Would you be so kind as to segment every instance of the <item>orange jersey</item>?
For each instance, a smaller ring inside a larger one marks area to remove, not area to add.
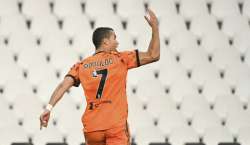
[[[82,117],[82,122],[84,126],[84,132],[90,132],[100,130],[104,130],[112,128],[117,126],[126,124],[128,113],[128,108],[126,92],[126,80],[128,69],[134,68],[140,66],[138,54],[137,50],[133,51],[117,52],[116,51],[106,52],[102,51],[81,61],[73,66],[66,76],[69,76],[73,78],[75,83],[74,86],[77,86],[81,83],[86,97],[87,105],[84,113]]]

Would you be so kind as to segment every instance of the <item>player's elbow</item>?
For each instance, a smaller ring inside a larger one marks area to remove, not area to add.
[[[160,59],[160,53],[154,53],[156,54],[151,54],[151,59],[152,57],[153,62],[159,61]]]

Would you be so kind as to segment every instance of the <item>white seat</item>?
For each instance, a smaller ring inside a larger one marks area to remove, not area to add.
[[[159,117],[158,125],[160,129],[161,129],[165,136],[169,136],[168,137],[172,135],[172,134],[175,130],[177,128],[181,127],[185,127],[187,124],[187,122],[183,116],[180,111],[173,109],[169,110],[166,110],[164,114],[160,114],[162,115]]]
[[[207,54],[204,52],[206,51],[201,48],[201,47],[196,46],[191,49],[183,49],[181,52],[180,56],[180,60],[181,64],[185,67],[186,70],[193,70],[194,68],[195,67],[201,63],[199,62],[201,62],[207,61]]]
[[[97,20],[96,18],[95,24],[95,28],[100,27],[109,27],[113,29],[115,33],[119,32],[123,29],[121,20],[120,19],[118,16],[112,14],[110,15],[104,14],[100,14],[98,18]]]
[[[220,127],[220,120],[218,116],[217,116],[215,112],[207,108],[205,109],[199,110],[195,113],[194,114],[192,125],[192,126],[196,131],[199,135],[204,135],[206,129],[214,127]]]
[[[127,32],[129,31],[118,29],[120,30],[115,30],[115,31],[117,38],[116,38],[119,44],[118,49],[120,51],[128,51],[136,48],[134,47],[133,43],[133,39],[129,33]],[[139,50],[141,49],[139,48],[138,48]]]
[[[19,13],[18,10],[18,5],[17,1],[13,0],[1,0],[0,3],[1,3],[0,8],[0,16],[6,15],[9,16],[17,15]]]
[[[250,67],[250,51],[249,48],[246,52],[246,60],[245,60],[247,65]]]
[[[170,42],[169,46],[172,51],[176,53],[181,54],[184,50],[187,51],[191,51],[196,48],[197,48],[196,37],[190,32],[186,30],[187,31],[179,32],[177,33],[170,38]]]
[[[213,58],[213,62],[219,69],[224,70],[229,67],[232,63],[235,63],[240,62],[240,55],[236,48],[232,47],[222,47],[214,51]],[[228,53],[225,53],[226,52]]]
[[[87,57],[94,54],[95,50],[94,44],[92,42],[92,32],[93,34],[92,30],[88,29],[86,29],[84,33],[78,33],[74,38],[73,36],[73,41],[74,41],[72,46],[71,46],[73,50],[74,50],[80,54],[83,54],[85,58],[86,57]]]
[[[232,135],[226,127],[220,126],[222,127],[213,127],[206,130],[204,137],[204,143],[206,143],[208,145],[217,145],[222,142],[233,142],[233,137]]]
[[[207,8],[206,5],[205,0],[182,0],[181,3],[180,7],[180,11],[182,15],[183,16],[187,19],[191,20],[197,16],[199,15],[203,15],[208,14]]]
[[[191,127],[187,126],[183,127],[181,127],[175,128],[171,134],[169,141],[171,144],[176,145],[182,145],[186,143],[193,142],[199,142],[198,136],[196,132]]]
[[[249,51],[247,51],[250,46],[250,42],[245,38],[249,38],[250,36],[250,30],[243,30],[245,31],[241,31],[235,35],[234,39],[234,43],[235,49],[236,47],[238,51],[242,54],[249,53]]]
[[[88,16],[92,19],[95,19],[101,17],[101,15],[105,15],[109,16],[111,15],[112,17],[113,13],[113,9],[111,0],[101,1],[103,0],[88,0],[85,4],[85,11]]]
[[[165,56],[163,57],[161,57],[160,64],[161,66],[165,66],[160,68],[159,80],[161,81],[163,85],[168,86],[168,87],[174,83],[178,78],[186,75],[185,69],[180,64],[176,62],[174,54],[171,50],[168,50],[165,54]],[[166,49],[168,49],[167,47]]]
[[[192,73],[192,77],[191,79],[197,84],[201,87],[203,87],[203,85],[204,85],[206,81],[213,79],[218,79],[219,77],[219,71],[214,64],[210,63],[207,61],[202,61],[198,62],[200,64],[198,64],[193,68]]]
[[[247,0],[245,0],[244,3],[243,14],[249,18],[250,18],[250,2]]]
[[[26,26],[25,19],[20,15],[12,15],[10,16],[1,16],[1,21],[0,34],[5,36],[12,37],[10,36],[14,36],[18,33],[21,33],[28,32],[28,30]],[[11,0],[9,0],[3,0],[9,2],[15,2]],[[2,2],[1,5],[1,6],[5,6],[6,7]],[[1,8],[1,10],[3,9],[7,9],[5,8]]]
[[[144,5],[143,0],[139,0],[135,1],[131,0],[122,1],[124,0],[121,0],[117,1],[117,11],[118,15],[125,19],[130,18],[130,17],[135,15],[139,15],[143,16],[145,13]]]
[[[85,32],[89,32],[91,29],[90,24],[88,18],[84,15],[75,15],[73,16],[65,17],[63,25],[63,31],[66,32],[69,36],[73,37],[80,34],[84,34],[88,37],[92,37],[87,35],[87,34],[90,34]]]
[[[180,76],[172,85],[171,87],[170,85],[170,94],[174,101],[178,103],[181,103],[183,99],[184,96],[189,95],[194,95],[198,94],[198,87],[190,80],[185,76]]]
[[[18,64],[23,68],[27,70],[32,67],[36,67],[39,63],[39,65],[44,65],[46,64],[46,60],[45,53],[39,48],[41,47],[35,47],[31,48],[27,48],[20,52],[19,58],[18,60]]]
[[[58,23],[56,19],[53,15],[48,15],[46,16],[47,15],[43,16],[35,17],[36,18],[32,19],[31,32],[35,35],[41,37],[46,37],[50,35],[52,35],[57,32],[59,31],[59,27]]]
[[[59,142],[63,143],[63,138],[62,134],[56,127],[51,124],[50,126],[49,124],[47,128],[42,130],[43,131],[38,130],[34,135],[33,139],[33,143],[37,145],[43,145],[47,143]]]
[[[75,52],[71,50],[66,48],[62,48],[62,50],[58,51],[56,50],[52,52],[51,57],[51,62],[53,66],[63,74],[66,74],[71,66],[77,62],[78,60],[78,56],[76,52],[75,54]]]
[[[10,145],[13,143],[23,142],[24,143],[28,143],[29,141],[28,142],[28,137],[26,133],[25,132],[22,127],[21,127],[16,124],[15,126],[14,124],[11,126],[5,126],[1,128],[0,132],[0,136],[1,144]],[[7,113],[6,115],[8,115]]]
[[[1,54],[0,61],[1,70],[0,73],[0,85],[3,86],[5,85],[5,83],[12,78],[16,79],[20,78],[19,79],[23,78],[22,72],[20,68],[15,63],[13,58],[13,54],[8,49],[8,48],[2,45],[0,47],[0,56]],[[11,78],[10,77],[11,75]]]
[[[226,122],[226,125],[229,129],[232,134],[235,135],[239,134],[239,130],[240,128],[249,127],[250,125],[249,126],[250,118],[250,112],[248,112],[245,110],[233,110],[229,112]]]
[[[41,41],[41,48],[47,53],[51,53],[55,50],[62,51],[62,49],[66,48],[68,45],[68,39],[65,33],[64,33],[60,31],[56,31],[55,33],[51,34],[49,34],[42,36]]]
[[[225,119],[230,111],[233,110],[238,110],[242,109],[242,105],[243,106],[240,101],[238,97],[237,99],[237,96],[231,95],[220,95],[216,98],[215,102],[214,109],[217,114],[221,119]]]
[[[160,118],[158,117],[166,115],[166,113],[170,110],[175,109],[176,106],[174,101],[173,101],[169,95],[165,95],[160,98],[160,95],[159,97],[157,92],[155,98],[156,99],[150,99],[152,100],[148,103],[147,108],[148,112],[155,118]]]
[[[55,78],[54,79],[50,78],[52,79],[45,79],[40,82],[38,88],[37,95],[42,102],[42,103],[47,104],[53,92],[59,83],[60,80],[59,80]]]
[[[250,144],[250,140],[249,136],[250,132],[250,125],[249,127],[245,127],[240,129],[238,135],[238,142],[242,144],[240,145],[246,145]]]
[[[5,116],[0,120],[0,127],[2,131],[2,128],[7,127],[13,126],[18,124],[17,118],[13,112],[11,111],[13,110],[9,110],[9,107],[6,101],[2,100],[0,102],[0,114]]]
[[[55,0],[54,3],[54,12],[57,16],[61,18],[75,15],[81,15],[83,13],[81,7],[81,2],[78,0],[69,1],[67,0]]]
[[[32,92],[32,88],[28,81],[23,79],[13,79],[9,80],[6,84],[6,85],[4,89],[5,93],[4,91],[4,96],[5,96],[7,101],[11,103],[13,103],[16,98],[19,97],[20,97],[20,95],[28,93],[27,94],[33,93]]]
[[[154,122],[154,118],[145,110],[142,110],[142,108],[139,108],[135,110],[135,109],[130,108],[128,114],[128,123],[130,127],[131,135],[134,136],[136,135],[136,131],[147,127],[150,126],[152,126]]]
[[[15,53],[17,54],[21,53],[24,49],[34,48],[36,46],[35,41],[35,37],[30,34],[32,33],[26,32],[22,33],[16,33],[15,35],[11,35],[9,38],[9,42],[8,46],[10,50],[11,50]]]
[[[183,97],[183,100],[181,104],[181,111],[186,119],[190,119],[189,120],[193,118],[194,114],[200,110],[208,109],[209,107],[209,105],[204,96],[200,95],[188,95]]]
[[[240,62],[235,62],[233,63],[227,68],[225,78],[229,84],[235,86],[243,80],[248,77],[250,72],[250,68],[245,64],[239,63]]]
[[[232,15],[225,17],[223,20],[223,24],[222,31],[228,36],[232,38],[233,37],[237,34],[245,31],[249,31],[249,27],[248,20],[247,18],[242,16],[243,15]]]
[[[250,99],[250,92],[249,88],[250,84],[250,76],[246,76],[245,79],[241,79],[237,84],[236,89],[236,95],[239,96],[240,101],[241,101],[245,103]]]
[[[30,67],[28,70],[28,79],[31,84],[35,86],[38,86],[41,82],[42,80],[51,79],[56,79],[56,72],[52,66],[53,65],[45,64],[39,64],[39,66]]]
[[[149,6],[156,14],[160,21],[166,16],[164,15],[172,14],[176,14],[175,5],[174,1],[172,0],[149,0]]]
[[[150,103],[151,100],[156,99],[161,99],[165,97],[164,90],[164,89],[160,81],[159,80],[147,79],[145,80],[143,80],[139,81],[137,91],[136,93],[138,97],[142,100],[147,103]]]
[[[135,138],[135,142],[141,145],[148,145],[149,143],[156,142],[164,142],[165,140],[165,139],[160,129],[152,125],[153,126],[149,126],[145,128],[141,129],[136,132]],[[145,131],[146,130],[148,131]]]
[[[229,86],[226,82],[226,81],[219,79],[211,79],[213,80],[209,80],[205,83],[203,93],[209,103],[214,103],[216,98],[220,95],[230,95],[231,93],[230,87]]]
[[[23,14],[29,18],[33,18],[41,16],[47,16],[51,14],[50,12],[49,1],[47,0],[39,1],[41,0],[24,0],[22,4],[23,4],[22,10]]]
[[[86,100],[84,92],[81,86],[80,86],[76,88],[75,87],[70,89],[70,94],[69,94],[73,101],[74,102],[77,104],[83,105],[83,108],[85,108],[86,104]]]
[[[224,17],[236,14],[240,14],[238,7],[238,5],[237,1],[233,0],[215,0],[214,2],[213,0],[212,7],[212,14],[219,18],[220,19],[224,18]]]
[[[196,17],[192,21],[192,25],[191,23],[190,29],[195,35],[201,38],[202,38],[208,33],[212,31],[216,31],[217,30],[218,32],[218,27],[216,23],[216,19],[213,15],[209,15],[208,14],[204,15],[200,15]]]
[[[175,14],[169,14],[165,16],[159,21],[159,27],[161,31],[160,32],[161,36],[169,38],[174,35],[178,32],[184,32],[186,29],[184,18],[179,15]]]
[[[225,34],[218,30],[213,30],[215,31],[210,31],[203,36],[205,37],[203,37],[201,45],[206,51],[207,52],[211,54],[213,54],[216,49],[223,48],[227,48],[231,46],[229,45],[227,36]]]

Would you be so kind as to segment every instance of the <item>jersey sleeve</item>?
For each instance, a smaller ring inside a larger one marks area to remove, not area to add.
[[[122,57],[128,68],[128,69],[135,68],[140,66],[139,55],[139,53],[137,49],[133,51],[127,51],[121,52]]]
[[[74,85],[72,86],[78,87],[80,84],[79,75],[79,71],[80,63],[77,63],[73,65],[65,77],[71,77],[74,81]]]

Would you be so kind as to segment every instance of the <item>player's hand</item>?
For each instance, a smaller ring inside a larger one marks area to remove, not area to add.
[[[152,10],[148,9],[147,8],[147,12],[145,16],[144,16],[147,21],[152,28],[157,28],[158,26],[158,20],[155,14]]]
[[[50,116],[50,111],[46,109],[44,111],[40,116],[40,129],[41,131],[42,127],[47,127]]]

